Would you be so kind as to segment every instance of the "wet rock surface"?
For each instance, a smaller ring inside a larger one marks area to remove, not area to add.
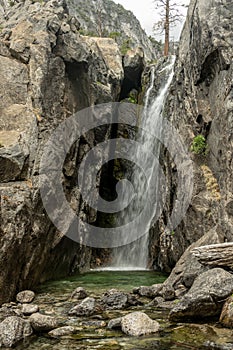
[[[35,332],[45,332],[53,330],[53,329],[58,327],[59,323],[57,319],[53,317],[38,313],[34,313],[36,314],[31,315],[29,319],[31,325]]]
[[[0,347],[11,347],[18,343],[21,340],[25,338],[30,336],[33,332],[31,326],[29,322],[21,318],[14,316],[10,316],[12,317],[7,317],[5,320],[0,323]]]
[[[75,333],[75,328],[70,326],[66,326],[58,328],[57,328],[49,332],[48,335],[55,338],[64,336],[69,335]]]
[[[89,316],[93,315],[102,309],[100,307],[97,303],[95,299],[96,298],[87,297],[79,304],[74,307],[69,311],[69,315],[82,316]]]
[[[219,317],[225,300],[232,294],[233,290],[233,275],[226,271],[222,269],[218,268],[213,269],[205,272],[196,278],[192,286],[188,292],[177,304],[171,311],[170,316],[170,320],[182,320],[207,318],[217,316]]]
[[[231,295],[226,301],[224,304],[220,317],[220,322],[224,327],[233,328],[233,296]]]
[[[232,339],[232,330],[225,328],[215,323],[188,324],[172,322],[168,320],[169,309],[163,305],[173,304],[173,308],[178,304],[178,300],[166,301],[161,297],[157,297],[159,304],[148,306],[151,301],[151,297],[139,296],[142,306],[129,306],[123,309],[104,309],[91,315],[69,315],[68,313],[71,308],[76,306],[77,301],[69,297],[82,280],[82,275],[78,275],[76,280],[65,281],[51,282],[37,292],[34,301],[39,307],[44,323],[44,318],[57,320],[53,330],[35,331],[32,337],[27,338],[27,344],[31,350],[36,350],[44,346],[50,350],[77,349],[77,345],[86,350],[96,350],[100,348],[112,350],[124,349],[129,350],[137,349],[160,350],[166,350],[171,348],[178,350],[189,348],[196,350],[209,348],[226,349]],[[98,275],[90,273],[91,284],[83,284],[88,295],[98,303],[105,293],[109,293],[108,286],[114,287],[116,273],[105,273],[106,285],[102,285],[101,292],[97,283],[92,283],[98,281]],[[132,285],[125,289],[125,280],[130,280],[129,273],[121,275],[124,287],[116,284],[116,291],[129,295],[129,291],[133,289]],[[11,311],[21,308],[23,304],[9,303],[3,307]],[[23,350],[26,342],[20,342],[16,344],[16,350]],[[133,282],[140,277],[143,273],[135,272],[131,277]],[[24,322],[29,322],[32,316],[20,317]],[[147,334],[149,330],[157,333]],[[159,332],[155,328],[159,323]],[[138,336],[145,331],[146,335]],[[125,333],[122,331],[125,324]],[[42,323],[40,319],[40,328]]]
[[[159,330],[159,323],[156,321],[151,320],[145,313],[139,312],[135,312],[127,315],[122,318],[121,323],[121,327],[123,332],[129,335],[134,336],[140,336],[158,332]]]

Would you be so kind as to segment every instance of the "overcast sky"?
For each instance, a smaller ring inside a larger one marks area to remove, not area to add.
[[[135,15],[141,23],[142,27],[142,28],[146,30],[147,34],[152,35],[153,33],[153,25],[159,18],[158,13],[158,9],[157,12],[154,8],[154,1],[152,0],[114,0],[115,3],[119,3],[123,5],[127,10],[131,10]],[[180,32],[182,28],[183,24],[179,24],[177,28],[173,29],[172,32],[171,36],[174,36],[176,41],[178,39]],[[182,4],[188,5],[190,1],[191,0],[177,0],[177,3]],[[182,13],[186,14],[186,9],[182,9]],[[159,39],[158,35],[155,39]],[[161,40],[162,38],[164,36],[161,36]]]

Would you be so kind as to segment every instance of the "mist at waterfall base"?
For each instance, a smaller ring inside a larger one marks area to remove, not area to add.
[[[147,172],[146,185],[145,182],[145,175],[143,171],[134,166],[132,170],[132,177],[130,180],[134,188],[140,195],[121,215],[121,222],[128,222],[132,220],[134,216],[138,214],[147,199],[146,187],[155,189],[155,200],[151,205],[155,207],[151,209],[152,214],[149,223],[145,223],[146,227],[145,234],[139,239],[130,244],[118,247],[112,250],[111,264],[103,269],[108,270],[148,270],[149,251],[148,247],[149,241],[149,230],[153,221],[158,206],[156,195],[160,192],[158,191],[159,183],[159,162],[158,162],[161,145],[161,143],[153,137],[153,130],[156,130],[156,135],[161,135],[161,140],[163,131],[161,121],[163,117],[163,112],[166,99],[174,73],[173,69],[175,61],[175,57],[171,56],[163,69],[158,73],[164,75],[165,79],[162,79],[163,83],[158,90],[157,96],[153,97],[153,92],[155,81],[155,67],[152,65],[150,72],[150,84],[145,96],[144,108],[138,134],[136,140],[144,145],[144,148],[149,156],[152,151],[156,158],[147,157],[147,169],[151,170]],[[126,237],[130,234],[131,236],[136,234],[133,232],[125,232]],[[141,154],[135,154],[130,157],[137,159]],[[143,132],[143,129],[147,130],[151,130],[151,133]],[[135,153],[140,151],[135,149]],[[155,178],[154,174],[158,174]]]

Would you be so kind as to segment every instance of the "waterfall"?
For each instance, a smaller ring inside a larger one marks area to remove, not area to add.
[[[159,141],[155,142],[153,135],[153,130],[157,130],[157,132],[162,133],[161,120],[163,116],[163,110],[169,88],[173,78],[174,73],[173,69],[175,61],[175,56],[171,56],[165,67],[158,72],[159,74],[164,76],[164,80],[158,92],[157,97],[152,98],[152,94],[154,89],[155,79],[155,68],[152,66],[150,73],[150,85],[146,93],[145,100],[144,109],[141,122],[141,129],[151,130],[151,134],[143,132],[137,137],[137,141],[143,144],[148,153],[152,150],[158,159],[160,151],[160,145]],[[130,244],[117,248],[113,249],[111,269],[117,269],[140,270],[147,269],[148,265],[148,255],[149,251],[148,247],[149,241],[149,231],[150,227],[147,227],[148,231],[144,236]],[[139,189],[139,192],[143,192],[141,175],[136,170],[131,181],[133,184],[135,189]],[[148,168],[157,169],[159,163],[152,161],[148,156]],[[134,214],[131,212],[136,210],[135,205],[127,211],[125,219],[130,220]],[[149,184],[159,180],[155,180],[153,175],[146,179]],[[151,211],[156,212],[156,203],[155,208]],[[154,215],[152,215],[150,223],[153,219]],[[146,196],[143,200],[147,200]]]

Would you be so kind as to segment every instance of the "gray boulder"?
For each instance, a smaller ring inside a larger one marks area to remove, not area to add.
[[[94,298],[87,297],[79,304],[74,307],[69,311],[69,315],[72,316],[72,315],[77,316],[90,316],[99,311],[100,311],[100,307],[99,306]]]
[[[121,323],[122,331],[128,335],[133,336],[141,336],[150,334],[155,333],[159,331],[159,323],[149,318],[145,313],[141,312],[135,312],[127,315],[122,318]]]
[[[125,293],[113,289],[108,291],[104,294],[104,295],[101,300],[101,304],[103,304],[106,309],[122,309],[127,307],[128,305],[128,295]]]
[[[85,299],[88,295],[86,291],[83,287],[77,287],[79,288],[75,289],[71,296],[72,299],[76,299],[78,300]]]
[[[154,298],[159,295],[159,293],[162,288],[163,284],[155,284],[157,285],[147,286],[141,286],[133,289],[133,293],[141,296],[150,298]]]
[[[191,319],[201,319],[220,315],[223,304],[227,297],[232,294],[233,290],[233,276],[228,272],[222,269],[218,268],[213,269],[203,273],[198,277],[197,277],[188,293],[184,296],[178,304],[171,310],[170,315],[170,320],[175,321]]]
[[[38,312],[39,310],[39,306],[34,304],[23,304],[22,306],[22,310],[21,310],[23,314],[27,316]]]
[[[38,313],[35,313],[30,316],[29,320],[33,329],[37,332],[45,332],[50,331],[58,327],[59,325],[57,320],[56,319],[56,318]]]
[[[34,300],[35,296],[35,293],[32,291],[26,290],[24,291],[23,291],[17,294],[16,299],[18,302],[23,303],[30,303]]]
[[[68,335],[73,334],[75,332],[75,328],[71,326],[63,326],[65,327],[61,327],[53,330],[48,333],[51,337],[57,338]]]
[[[0,347],[4,346],[5,347],[11,347],[15,345],[18,342],[26,337],[30,336],[33,332],[33,331],[29,322],[19,317],[15,316],[12,316],[5,319],[5,320],[0,323]]]

